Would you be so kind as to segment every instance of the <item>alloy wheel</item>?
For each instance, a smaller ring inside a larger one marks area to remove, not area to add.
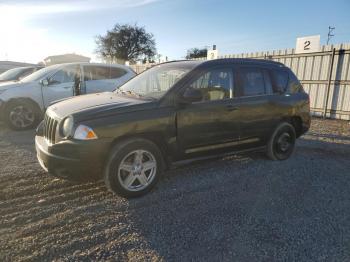
[[[35,120],[35,115],[33,111],[29,108],[25,106],[21,105],[13,107],[9,113],[9,120],[13,126],[14,126],[21,129],[26,128],[32,125]]]
[[[156,159],[153,154],[148,151],[144,150],[136,150],[131,152],[124,157],[120,163],[118,170],[118,179],[123,188],[129,191],[140,191],[144,189],[151,184],[155,177],[157,169],[157,164]]]

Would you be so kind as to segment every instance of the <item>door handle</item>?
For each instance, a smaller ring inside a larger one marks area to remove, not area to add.
[[[227,105],[226,108],[228,111],[234,111],[239,109],[239,108],[233,105]]]

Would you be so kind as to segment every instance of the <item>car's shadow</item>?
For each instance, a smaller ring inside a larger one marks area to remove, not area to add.
[[[346,228],[350,227],[350,222],[343,219],[346,213],[348,217],[350,179],[348,171],[350,167],[350,145],[341,145],[329,142],[302,140],[298,142],[299,146],[291,159],[282,162],[270,161],[261,153],[229,157],[225,159],[200,162],[167,172],[165,177],[153,192],[141,198],[129,200],[130,223],[147,241],[150,247],[167,260],[185,261],[190,260],[225,261],[287,260],[291,259],[302,260],[309,259],[314,260],[331,258],[337,260],[342,260],[346,248],[343,241]]]

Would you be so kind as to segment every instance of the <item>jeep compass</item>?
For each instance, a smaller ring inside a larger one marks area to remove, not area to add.
[[[44,119],[37,129],[35,140],[38,160],[43,168],[54,176],[72,180],[103,179],[108,189],[124,197],[135,197],[146,193],[158,182],[163,171],[175,163],[179,163],[193,159],[200,159],[251,150],[265,150],[271,160],[284,160],[290,157],[294,151],[296,139],[308,130],[310,125],[309,97],[292,71],[281,63],[265,60],[241,59],[218,59],[207,61],[177,61],[157,65],[128,81],[116,91],[94,94],[71,98],[53,105],[47,109]]]

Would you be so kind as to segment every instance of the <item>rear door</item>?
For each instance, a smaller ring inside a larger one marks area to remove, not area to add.
[[[215,149],[224,148],[231,145],[234,141],[238,141],[239,135],[239,128],[237,118],[240,116],[237,109],[239,101],[234,97],[233,86],[233,69],[229,67],[224,67],[220,68],[210,69],[204,71],[198,75],[191,81],[187,88],[191,88],[200,89],[203,97],[201,101],[186,105],[180,106],[177,111],[177,119],[178,141],[185,153],[195,153]]]
[[[86,93],[95,93],[115,90],[116,88],[126,81],[125,79],[123,82],[123,76],[127,73],[125,70],[110,66],[94,65],[84,65],[83,68],[84,74],[84,78]]]
[[[240,115],[240,143],[247,146],[245,147],[259,146],[265,144],[270,135],[272,129],[275,125],[277,120],[276,113],[276,109],[270,103],[272,91],[270,76],[268,69],[262,67],[252,66],[240,66],[237,72],[239,96],[240,96],[240,105],[239,109]]]

